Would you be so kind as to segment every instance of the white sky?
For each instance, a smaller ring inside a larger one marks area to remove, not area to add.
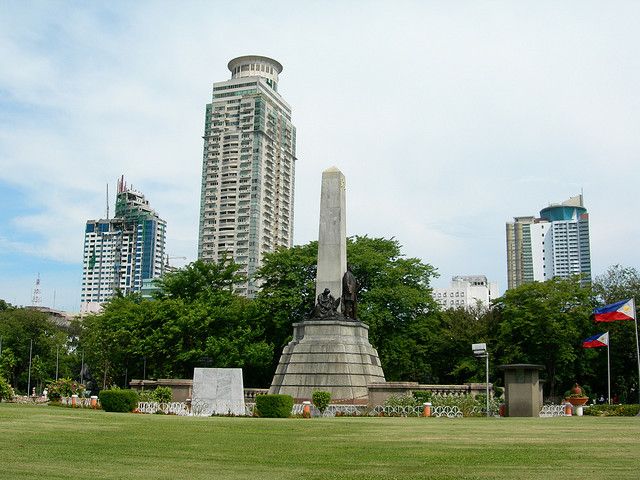
[[[438,286],[446,285],[455,274],[484,274],[506,288],[505,222],[518,215],[535,215],[550,202],[560,202],[583,191],[590,216],[592,265],[594,276],[616,263],[639,267],[636,185],[640,179],[640,55],[640,3],[572,1],[346,2],[38,2],[4,1],[0,13],[0,298],[19,304],[29,304],[35,275],[42,271],[43,304],[51,304],[55,288],[57,308],[79,309],[83,231],[87,219],[105,216],[105,183],[110,182],[112,209],[116,178],[123,174],[168,222],[168,254],[196,258],[204,114],[213,82],[228,79],[227,61],[245,54],[268,55],[284,64],[278,90],[292,106],[297,135],[295,244],[317,239],[320,178],[323,169],[335,165],[347,176],[348,234],[397,237],[407,253],[439,268]]]

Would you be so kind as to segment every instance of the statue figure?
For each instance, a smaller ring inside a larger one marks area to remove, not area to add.
[[[323,318],[331,318],[339,316],[337,309],[340,303],[340,299],[336,300],[330,293],[330,289],[325,288],[323,292],[319,295],[318,295],[313,317],[322,319]]]
[[[357,294],[360,286],[357,281],[357,280],[351,271],[350,265],[347,265],[347,270],[344,275],[342,281],[342,296],[343,314],[347,319],[357,320]]]

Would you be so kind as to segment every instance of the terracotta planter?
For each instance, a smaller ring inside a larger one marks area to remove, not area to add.
[[[578,397],[580,398],[573,397],[569,397],[564,400],[570,403],[575,407],[576,406],[582,406],[586,404],[590,398],[586,397]]]

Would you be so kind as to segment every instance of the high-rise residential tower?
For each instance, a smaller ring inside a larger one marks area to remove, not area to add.
[[[538,218],[530,216],[522,217],[515,217],[513,222],[506,223],[507,263],[508,288],[513,288],[532,281],[543,281],[556,277],[566,277],[580,273],[584,283],[591,281],[590,245],[589,240],[589,217],[581,194],[559,204],[553,204],[541,210]]]
[[[124,294],[141,291],[144,280],[156,278],[162,275],[164,267],[166,224],[150,206],[143,194],[126,185],[124,178],[120,178],[117,191],[115,217],[97,220],[88,220],[85,229],[81,307],[81,313],[100,311],[101,304],[109,300],[118,291]]]
[[[247,277],[247,282],[237,286],[237,293],[253,298],[258,287],[253,275],[261,264],[264,253],[274,251],[278,246],[291,247],[293,237],[293,213],[296,129],[291,122],[291,108],[278,92],[278,76],[282,71],[282,65],[273,59],[261,56],[242,56],[229,61],[228,67],[231,72],[231,79],[213,84],[212,102],[206,106],[198,252],[198,258],[205,261],[217,261],[225,255],[232,257],[241,267],[240,273]]]

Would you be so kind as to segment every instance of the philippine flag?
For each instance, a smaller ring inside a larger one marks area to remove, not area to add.
[[[597,347],[608,346],[609,340],[609,332],[606,332],[602,334],[597,334],[588,338],[583,341],[583,348],[593,348]]]
[[[609,322],[621,320],[635,320],[636,316],[634,299],[627,300],[623,300],[603,307],[597,308],[593,312],[595,321],[602,322]]]

